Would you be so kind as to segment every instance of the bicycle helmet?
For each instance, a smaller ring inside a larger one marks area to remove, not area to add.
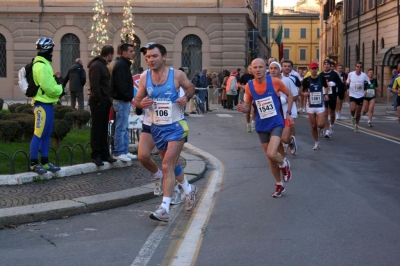
[[[39,38],[36,43],[36,49],[38,50],[45,51],[52,50],[52,49],[55,45],[52,39],[50,38]]]

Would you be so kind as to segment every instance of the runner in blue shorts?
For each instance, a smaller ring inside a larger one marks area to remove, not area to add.
[[[186,210],[191,211],[195,205],[195,196],[197,191],[197,187],[189,184],[187,180],[181,176],[182,168],[176,168],[182,148],[186,140],[188,132],[188,128],[183,109],[189,99],[193,96],[195,89],[193,85],[182,71],[177,71],[165,65],[167,54],[165,47],[159,44],[151,44],[148,48],[145,56],[146,62],[149,67],[147,74],[140,77],[139,90],[135,98],[136,106],[140,108],[148,108],[150,118],[152,122],[151,131],[152,136],[162,158],[162,170],[164,178],[163,185],[163,190],[164,196],[161,204],[156,211],[151,213],[150,218],[156,220],[167,222],[169,221],[169,207],[175,184],[175,177],[183,189],[186,195]],[[179,87],[182,87],[187,97],[179,97]]]

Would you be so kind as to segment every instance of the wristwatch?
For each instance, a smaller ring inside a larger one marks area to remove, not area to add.
[[[285,112],[290,115],[292,115],[292,112],[290,111]]]

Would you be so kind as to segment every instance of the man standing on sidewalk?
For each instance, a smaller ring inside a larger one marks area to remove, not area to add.
[[[91,114],[92,123],[90,141],[92,152],[91,154],[92,162],[99,166],[104,166],[103,160],[111,163],[117,161],[110,157],[109,149],[107,140],[108,134],[108,123],[109,111],[112,104],[111,100],[110,73],[107,67],[107,63],[111,62],[115,51],[111,45],[106,45],[102,47],[100,55],[95,57],[88,63],[90,87],[91,95],[89,99],[89,103]]]
[[[141,76],[139,84],[139,90],[135,98],[136,105],[140,108],[149,108],[150,116],[152,120],[151,133],[162,158],[163,180],[163,190],[164,196],[161,204],[156,211],[151,213],[150,218],[156,220],[167,222],[169,221],[169,207],[175,184],[175,178],[181,185],[186,195],[186,210],[190,211],[194,208],[197,189],[196,185],[190,185],[186,179],[181,174],[183,170],[182,167],[176,167],[183,146],[187,139],[188,131],[188,125],[183,113],[183,107],[194,94],[195,89],[193,85],[182,71],[176,71],[172,68],[166,67],[167,52],[164,46],[159,44],[152,44],[147,49],[145,58],[149,68],[146,74]],[[182,87],[186,95],[179,98],[179,87]]]
[[[128,152],[129,144],[129,129],[128,129],[131,104],[133,97],[133,85],[132,74],[130,70],[131,62],[135,54],[132,44],[125,43],[120,46],[121,54],[120,59],[116,61],[111,74],[111,92],[113,100],[113,108],[116,114],[115,121],[114,146],[113,153],[113,158],[121,161],[128,162],[138,157]]]
[[[83,67],[82,59],[78,58],[77,58],[74,65],[72,67],[64,78],[63,81],[63,87],[65,88],[66,84],[69,82],[69,86],[71,102],[71,107],[74,108],[76,107],[76,100],[78,100],[78,109],[83,111],[84,107],[84,93],[83,89],[86,82],[86,72]]]
[[[282,171],[284,181],[289,181],[292,175],[289,162],[283,155],[283,148],[281,144],[281,137],[284,126],[284,120],[281,111],[281,107],[279,99],[280,92],[284,93],[287,97],[288,105],[286,119],[289,126],[293,126],[295,121],[291,117],[291,113],[293,101],[293,96],[289,89],[278,79],[265,74],[266,69],[266,65],[263,59],[259,58],[253,60],[251,64],[252,72],[255,78],[247,83],[246,88],[245,102],[244,105],[240,103],[237,107],[239,112],[250,112],[252,103],[256,111],[256,129],[263,148],[268,158],[271,170],[276,182],[276,188],[272,195],[274,197],[280,197],[285,190],[281,178],[280,171]]]
[[[204,112],[209,111],[208,100],[208,94],[207,96],[208,90],[207,90],[209,83],[208,85],[207,73],[207,69],[203,67],[202,72],[200,72],[200,78],[201,88],[202,88],[199,92],[199,96],[202,102],[203,102],[203,106],[201,111],[204,113]]]

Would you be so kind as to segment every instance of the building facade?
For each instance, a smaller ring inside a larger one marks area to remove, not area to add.
[[[208,0],[198,1],[180,0],[176,1],[160,0],[147,1],[131,0],[135,38],[133,42],[136,52],[133,73],[141,66],[147,68],[143,57],[139,52],[140,47],[148,42],[152,41],[165,45],[168,52],[167,65],[177,68],[183,66],[189,68],[189,79],[196,69],[205,67],[210,71],[220,72],[225,69],[245,68],[250,58],[267,56],[270,52],[264,40],[256,34],[248,34],[254,33],[259,26],[261,16],[257,7],[260,1],[250,0]],[[63,0],[22,0],[18,1],[0,1],[0,81],[2,85],[0,92],[0,98],[7,99],[21,99],[25,97],[18,87],[18,70],[30,61],[36,55],[35,42],[40,37],[51,37],[55,43],[52,65],[55,71],[60,71],[64,76],[77,57],[82,58],[85,67],[92,57],[93,41],[90,37],[92,30],[95,0]],[[109,17],[106,26],[108,39],[108,44],[112,44],[115,48],[121,43],[121,32],[123,16],[123,8],[127,1],[119,0],[104,0],[104,8]]]
[[[373,68],[380,84],[382,88],[385,88],[391,79],[391,70],[398,67],[400,63],[400,18],[399,14],[400,8],[400,0],[346,0],[344,3],[344,27],[343,46],[342,51],[345,65],[350,67],[353,71],[356,61],[364,61],[364,71]],[[383,89],[381,96],[385,96],[388,91]]]
[[[320,18],[321,20],[320,25],[321,29],[320,44],[320,49],[321,53],[320,64],[324,59],[328,58],[332,59],[336,65],[341,64],[346,65],[343,51],[343,34],[344,26],[343,22],[344,18],[343,5],[343,1],[327,0],[321,0],[321,6],[320,13],[323,14]]]
[[[271,40],[275,39],[280,25],[283,27],[283,43],[284,59],[289,59],[293,61],[296,69],[308,69],[310,62],[319,60],[320,50],[319,45],[320,25],[319,12],[320,7],[318,1],[312,0],[305,1],[299,1],[295,7],[275,7],[273,12],[270,17],[271,36]],[[272,56],[278,58],[278,45],[272,41],[271,48]]]

